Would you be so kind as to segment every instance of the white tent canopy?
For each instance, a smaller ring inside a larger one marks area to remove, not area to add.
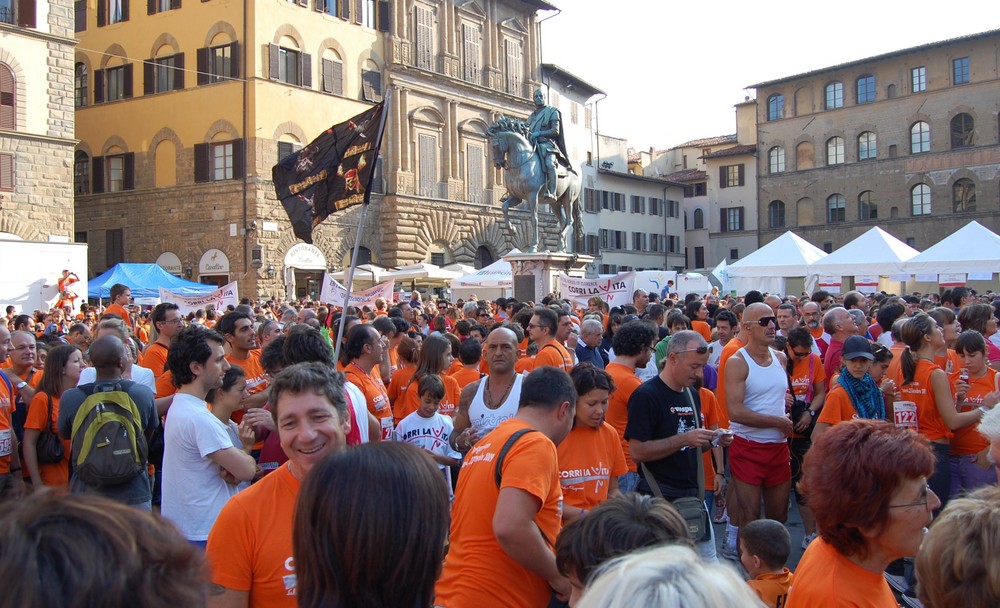
[[[493,263],[469,274],[451,280],[451,289],[481,288],[486,287],[511,288],[513,284],[511,263],[501,258]]]
[[[878,227],[874,227],[810,266],[810,273],[823,276],[893,275],[905,272],[902,264],[920,253]]]
[[[811,274],[810,265],[826,257],[827,253],[789,231],[747,256],[728,265],[727,270],[729,278],[744,277],[750,278],[761,277],[802,277]]]
[[[409,280],[422,280],[430,282],[440,282],[449,280],[460,276],[458,272],[447,270],[436,265],[424,262],[400,267],[398,269],[388,272],[384,276],[385,279],[391,279],[398,282]]]
[[[363,264],[356,267],[353,278],[356,285],[358,281],[371,283],[372,285],[383,282],[389,270],[376,264]],[[343,284],[346,280],[348,269],[344,269],[330,274],[332,278]]]
[[[903,272],[915,274],[934,274],[959,272],[966,273],[1000,273],[1000,237],[974,220],[969,224],[902,264]]]

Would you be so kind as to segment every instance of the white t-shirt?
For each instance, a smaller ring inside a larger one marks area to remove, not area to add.
[[[724,346],[721,342],[721,340],[717,340],[708,344],[710,351],[709,357],[707,363],[713,367],[718,368],[721,356]]]
[[[451,418],[436,412],[431,418],[421,417],[418,412],[412,412],[397,425],[394,431],[394,441],[409,443],[433,453],[458,460],[462,458],[461,454],[451,448],[448,440],[453,430],[453,422]],[[444,464],[439,464],[440,469],[445,469]]]
[[[137,384],[145,386],[151,390],[156,395],[155,377],[152,370],[135,364],[131,366],[131,380]],[[82,370],[77,386],[95,382],[96,378],[96,368],[92,367],[87,367]]]
[[[353,409],[354,417],[358,424],[358,430],[360,434],[361,443],[367,443],[370,441],[369,436],[368,415],[367,402],[363,393],[356,385],[350,382],[345,382],[345,386],[349,399],[348,407]]]
[[[205,541],[221,509],[237,490],[222,478],[220,467],[207,457],[211,454],[234,446],[226,426],[209,411],[205,401],[183,393],[177,393],[174,397],[165,426],[165,450],[162,471],[162,494],[161,515],[175,524],[184,536],[190,541]]]

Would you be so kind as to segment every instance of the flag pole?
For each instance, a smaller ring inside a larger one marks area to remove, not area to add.
[[[343,320],[346,315],[346,310],[349,305],[354,274],[356,269],[361,239],[370,201],[372,183],[374,179],[381,150],[381,146],[392,89],[387,89],[382,104],[382,109],[377,136],[377,145],[372,167],[365,189],[364,200],[362,207],[350,264],[345,281],[345,297],[342,307],[341,316],[336,339],[334,343],[334,362],[338,361],[345,327]]]

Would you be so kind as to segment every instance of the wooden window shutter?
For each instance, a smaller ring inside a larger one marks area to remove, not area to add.
[[[173,9],[180,9],[182,4],[181,0],[170,0],[170,8]]]
[[[738,229],[741,231],[745,230],[744,219],[744,212],[745,208],[741,206],[738,210]],[[742,170],[742,165],[741,168]]]
[[[87,0],[74,0],[75,22],[75,32],[86,31],[87,23]]]
[[[727,219],[727,208],[720,208],[720,232],[728,232]]]
[[[338,16],[345,20],[350,20],[351,10],[351,0],[334,0],[339,3],[339,7]]]
[[[105,192],[104,171],[104,157],[95,156],[91,158],[92,181],[92,193],[101,193]]]
[[[354,22],[360,24],[362,19],[363,13],[363,2],[366,0],[354,0],[354,5],[353,9],[354,15]]]
[[[130,12],[129,11],[130,0],[121,0],[122,4],[122,21],[128,21]]]
[[[300,53],[300,85],[304,88],[312,88],[311,55],[304,53]]]
[[[344,95],[344,84],[343,63],[339,61],[335,61],[331,61],[331,72],[332,78],[331,82],[332,88],[331,92],[338,95]]]
[[[104,70],[94,70],[94,102],[95,104],[104,102],[105,91],[104,80]]]
[[[209,63],[210,59],[210,48],[200,48],[196,50],[197,78],[197,84],[200,85],[208,84],[210,75],[209,73],[210,69]]]
[[[17,25],[21,27],[30,28],[36,28],[36,0],[18,0],[17,3],[18,10],[17,15]]]
[[[147,14],[152,15],[156,14],[157,10],[157,0],[147,0]]]
[[[233,175],[234,179],[242,180],[245,176],[245,161],[244,156],[245,147],[243,139],[239,139],[232,142],[233,150]]]
[[[133,98],[133,63],[128,63],[123,66],[123,98]]]
[[[720,166],[719,171],[719,187],[724,188],[728,187],[727,180],[727,168],[724,166]]]
[[[98,27],[106,26],[107,21],[107,8],[108,0],[97,0],[97,23]]]
[[[14,162],[14,155],[10,154],[0,154],[0,190],[7,191],[13,191],[15,187]]]
[[[241,73],[240,64],[241,66],[240,44],[237,40],[230,44],[230,76],[233,78],[240,78]]]
[[[135,190],[135,154],[130,152],[123,155],[123,190]]]
[[[196,183],[209,182],[210,164],[210,145],[206,143],[194,144],[194,179]]]
[[[154,93],[154,70],[155,66],[154,59],[150,58],[143,62],[143,94],[148,95]]]
[[[313,9],[317,12],[327,12],[326,10],[327,4],[327,0],[315,0]]]
[[[184,53],[179,53],[174,56],[174,85],[173,90],[181,90],[185,88]]]
[[[292,143],[288,142],[282,142],[278,141],[278,160],[279,162],[294,152],[294,147]]]
[[[298,4],[301,6],[306,7],[308,7],[308,0],[298,0]]]
[[[377,15],[377,27],[378,31],[389,33],[391,24],[390,21],[390,4],[389,0],[378,0]]]
[[[738,182],[739,186],[745,186],[745,167],[742,163],[738,167]]]
[[[268,77],[272,80],[278,80],[279,76],[279,47],[274,44],[268,44],[269,54],[269,72]]]
[[[323,58],[321,60],[321,68],[322,76],[321,89],[323,92],[332,93],[333,73],[333,61]]]

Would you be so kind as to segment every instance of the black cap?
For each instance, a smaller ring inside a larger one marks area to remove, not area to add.
[[[874,360],[871,345],[868,340],[860,336],[851,336],[845,341],[843,351],[843,360],[850,360],[860,358],[866,358],[870,360]]]

